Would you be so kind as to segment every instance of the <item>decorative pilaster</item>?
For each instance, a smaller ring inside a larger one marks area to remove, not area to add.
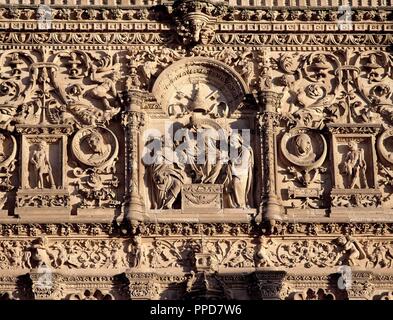
[[[50,268],[43,268],[39,269],[33,269],[29,274],[30,278],[32,282],[32,291],[35,300],[57,300],[62,298],[61,275],[52,273]]]
[[[144,273],[143,272],[137,273],[129,271],[125,275],[129,282],[129,292],[131,300],[154,300],[159,298],[160,286],[158,282],[158,278],[157,274],[152,272]]]
[[[258,296],[262,300],[278,300],[282,299],[286,294],[286,287],[284,281],[286,273],[285,271],[268,271],[266,272],[257,272],[251,275],[251,280],[250,293],[253,297]]]
[[[125,192],[126,196],[125,207],[125,218],[132,223],[136,223],[142,220],[142,215],[144,211],[144,204],[141,190],[141,181],[139,169],[140,159],[140,136],[141,130],[145,123],[145,114],[141,110],[143,99],[143,92],[136,89],[129,90],[129,103],[126,110],[123,114],[123,119],[122,123],[125,128],[125,144],[126,166],[125,170],[126,174]]]
[[[349,300],[371,300],[373,296],[374,292],[374,287],[372,283],[373,273],[368,271],[352,271],[352,276],[350,284],[346,290],[347,294]]]
[[[278,125],[279,119],[276,111],[281,99],[282,94],[267,90],[265,91],[261,91],[259,95],[259,104],[260,102],[262,112],[260,116],[258,125],[259,127],[261,142],[262,166],[262,176],[263,180],[262,187],[262,199],[259,208],[263,215],[263,220],[273,222],[277,220],[281,220],[281,208],[276,189],[275,158],[276,149],[275,148],[275,129]]]

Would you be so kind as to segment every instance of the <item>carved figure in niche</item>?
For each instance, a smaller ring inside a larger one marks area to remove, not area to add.
[[[91,76],[91,80],[100,84],[93,88],[86,94],[95,99],[101,100],[105,107],[105,110],[111,110],[113,109],[110,105],[108,98],[108,94],[111,93],[115,98],[117,95],[116,83],[120,78],[120,74],[118,71],[114,71],[109,77],[98,76],[96,72],[97,70],[97,66],[93,65],[91,67],[92,71]]]
[[[228,168],[227,172],[228,178],[227,187],[230,197],[230,206],[233,207],[239,208],[248,206],[252,201],[247,200],[250,194],[251,196],[252,181],[254,161],[253,151],[251,147],[245,145],[242,136],[237,133],[230,136],[230,145],[236,153],[235,157],[231,156],[228,162]]]
[[[134,242],[130,250],[133,257],[133,265],[131,265],[135,268],[139,268],[145,265],[147,261],[146,260],[147,256],[146,255],[145,249],[142,242],[142,236],[138,235],[134,237]]]
[[[224,157],[218,145],[220,141],[216,131],[199,125],[194,115],[190,118],[190,122],[187,129],[186,129],[182,144],[182,150],[178,150],[179,158],[185,166],[187,173],[192,179],[193,183],[210,183],[214,184],[220,175],[223,164],[223,159]]]
[[[256,248],[255,256],[256,262],[258,267],[263,266],[267,267],[274,266],[274,263],[271,261],[269,251],[269,242],[267,237],[261,236],[259,239],[258,244]]]
[[[153,150],[154,154],[153,154],[151,163],[148,168],[149,168],[148,172],[150,176],[151,183],[153,187],[152,204],[153,209],[171,209],[181,190],[181,185],[185,182],[186,176],[183,171],[184,167],[180,163],[174,151],[170,147],[165,144],[165,138],[164,137],[155,139],[159,144],[158,150]]]
[[[364,251],[361,247],[359,243],[351,238],[350,236],[340,236],[337,240],[337,242],[347,254],[347,261],[350,266],[355,266],[359,265],[357,261],[357,260],[361,260],[365,258],[366,256],[365,252]]]
[[[314,162],[316,157],[316,154],[314,153],[310,136],[304,133],[301,133],[296,137],[295,142],[295,155],[301,159],[301,161],[310,162]]]
[[[28,267],[30,268],[34,267],[39,268],[43,267],[44,265],[47,267],[51,267],[51,258],[53,258],[53,256],[49,253],[48,248],[48,243],[47,238],[43,236],[44,237],[38,237],[32,245],[30,250],[31,250],[30,254],[27,256],[31,259],[27,262]]]
[[[363,184],[365,188],[368,188],[367,178],[366,175],[367,165],[364,156],[364,150],[358,147],[357,143],[354,141],[350,141],[348,144],[349,151],[346,155],[344,165],[344,173],[348,176],[349,180],[349,188],[352,189],[356,187],[361,188]]]
[[[202,183],[210,183],[214,184],[219,176],[223,165],[222,157],[220,149],[217,146],[217,140],[213,136],[209,135],[209,130],[205,131],[204,140],[205,145],[204,149],[205,155],[205,163],[203,166],[203,174]]]
[[[53,175],[52,167],[49,160],[48,147],[46,141],[40,141],[37,145],[38,149],[34,151],[32,155],[31,162],[36,169],[37,177],[37,188],[41,189],[45,188],[46,182],[45,184],[46,176],[48,180],[49,188],[55,189],[56,187],[54,180]]]
[[[107,158],[111,152],[111,146],[105,143],[102,134],[96,130],[92,130],[90,134],[86,139],[86,141],[89,147],[92,152],[92,154],[88,159],[88,161],[94,165],[96,165],[102,162],[102,160]]]

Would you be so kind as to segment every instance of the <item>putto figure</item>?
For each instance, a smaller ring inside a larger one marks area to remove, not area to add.
[[[107,77],[102,76],[97,74],[97,68],[94,64],[91,68],[92,69],[91,78],[92,81],[98,83],[96,87],[87,92],[87,95],[97,100],[101,100],[104,105],[105,110],[111,110],[113,109],[110,104],[108,98],[109,94],[112,94],[115,98],[117,95],[116,83],[120,78],[120,73],[116,70]]]
[[[37,143],[38,149],[34,151],[31,160],[31,162],[36,170],[37,174],[37,188],[44,189],[46,184],[45,181],[47,176],[47,181],[49,185],[49,188],[55,189],[56,187],[52,171],[52,168],[49,160],[48,149],[48,144],[44,141]]]
[[[363,187],[368,188],[367,178],[366,175],[367,165],[364,156],[364,150],[358,147],[357,143],[351,140],[348,144],[349,151],[346,155],[344,165],[344,173],[348,176],[349,180],[349,188],[352,189],[356,187],[361,188]]]

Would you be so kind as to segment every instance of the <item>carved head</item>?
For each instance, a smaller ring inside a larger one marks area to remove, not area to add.
[[[350,151],[356,151],[358,148],[357,143],[355,141],[351,141],[348,143],[348,147]]]
[[[116,71],[114,72],[113,72],[111,77],[114,82],[115,80],[115,82],[119,80],[121,77],[120,72]]]
[[[98,132],[94,130],[90,133],[90,134],[88,138],[87,137],[87,142],[89,146],[94,153],[98,153],[102,154],[103,153],[103,149],[102,149],[104,142],[102,135]]]
[[[346,237],[342,235],[343,236],[338,237],[336,240],[339,245],[345,245],[347,242],[348,241]]]
[[[303,156],[308,154],[311,152],[312,148],[311,138],[307,134],[303,133],[302,133],[297,136],[295,141],[296,149],[298,155]]]
[[[39,142],[38,145],[38,149],[39,151],[43,150],[46,150],[47,146],[47,142],[43,140]]]

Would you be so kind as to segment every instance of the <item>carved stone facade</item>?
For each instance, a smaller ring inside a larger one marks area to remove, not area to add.
[[[90,300],[141,299],[288,299],[293,300],[346,299],[392,299],[393,295],[393,42],[393,10],[391,1],[313,1],[253,0],[245,1],[181,0],[173,2],[120,0],[26,1],[9,0],[0,2],[0,299],[65,299]]]

